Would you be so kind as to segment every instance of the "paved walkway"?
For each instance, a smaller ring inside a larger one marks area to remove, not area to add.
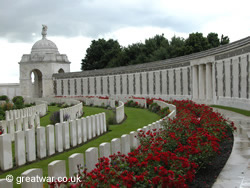
[[[237,113],[225,110],[214,108],[214,110],[224,115],[226,119],[229,119],[230,121],[234,121],[237,130],[234,134],[234,140],[233,149],[231,154],[227,162],[217,179],[212,188],[250,188],[250,117],[245,116]]]

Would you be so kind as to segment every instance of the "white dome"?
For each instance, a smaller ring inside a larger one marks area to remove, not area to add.
[[[36,42],[33,46],[31,50],[31,54],[44,54],[48,53],[53,54],[59,54],[59,52],[57,46],[51,41],[45,38],[42,39]]]

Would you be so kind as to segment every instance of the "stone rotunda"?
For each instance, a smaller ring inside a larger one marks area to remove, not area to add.
[[[60,54],[56,45],[56,44],[46,38],[47,32],[47,26],[43,24],[42,35],[42,39],[36,42],[33,46],[30,54],[24,54],[20,62],[19,61],[20,69],[20,83],[21,95],[25,97],[34,97],[32,98],[52,96],[54,95],[53,86],[53,80],[52,75],[55,73],[59,73],[70,72],[70,62],[65,54]]]

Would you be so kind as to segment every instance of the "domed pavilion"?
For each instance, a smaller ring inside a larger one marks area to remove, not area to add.
[[[53,79],[52,76],[55,73],[59,73],[70,72],[70,62],[65,54],[60,54],[57,47],[55,43],[50,40],[46,39],[47,33],[47,26],[43,24],[42,35],[42,39],[36,42],[32,47],[30,54],[24,54],[20,62],[19,61],[20,67],[20,83],[21,95],[25,97],[34,97],[32,98],[52,96],[54,95]]]

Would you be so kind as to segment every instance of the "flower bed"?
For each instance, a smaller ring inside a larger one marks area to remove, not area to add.
[[[147,187],[188,187],[189,183],[192,182],[198,170],[212,159],[220,154],[219,144],[228,138],[227,133],[232,132],[234,128],[233,123],[229,124],[220,114],[213,112],[211,108],[205,105],[199,105],[192,102],[193,101],[177,101],[167,102],[175,105],[178,113],[175,119],[171,120],[164,124],[165,128],[158,131],[154,130],[146,132],[141,131],[138,135],[140,140],[141,145],[126,156],[118,153],[110,156],[111,162],[109,158],[101,158],[95,169],[88,174],[85,169],[82,174],[79,170],[83,182],[73,185],[73,187]]]

